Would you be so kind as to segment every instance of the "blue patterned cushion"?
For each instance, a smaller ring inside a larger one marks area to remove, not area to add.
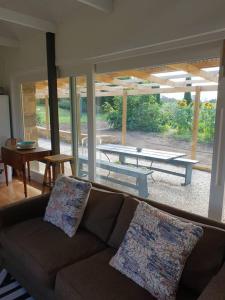
[[[91,187],[91,183],[77,180],[76,179],[64,176],[59,176],[56,181],[50,197],[49,202],[47,206],[44,218],[45,221],[48,221],[60,228],[70,237],[71,237],[75,234],[80,223],[87,203]]]
[[[191,223],[184,222],[151,206],[144,202],[140,202],[123,241],[115,256],[110,260],[110,265],[134,281],[139,285],[149,291],[152,295],[158,299],[175,299],[176,292],[185,263],[192,250],[203,233],[203,229]]]

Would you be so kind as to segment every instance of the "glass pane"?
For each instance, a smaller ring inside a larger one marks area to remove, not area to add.
[[[97,166],[97,181],[110,186],[150,199],[201,215],[208,216],[208,205],[211,176],[212,150],[214,135],[216,102],[217,96],[217,86],[219,67],[219,59],[184,62],[177,64],[143,68],[96,75],[96,87]]]
[[[23,104],[24,130],[24,139],[36,141],[38,146],[47,149],[51,149],[50,137],[49,122],[48,92],[48,86],[47,81],[41,81],[35,82],[23,83],[21,87],[22,100]],[[41,173],[45,173],[44,172],[45,165],[41,163],[35,161],[30,163],[31,170],[37,171]]]
[[[60,152],[61,154],[72,155],[72,120],[71,103],[69,85],[69,78],[61,78],[57,80],[58,94],[58,104],[59,124],[60,146]],[[67,176],[72,175],[70,163],[66,162],[65,164],[64,162],[64,171]]]

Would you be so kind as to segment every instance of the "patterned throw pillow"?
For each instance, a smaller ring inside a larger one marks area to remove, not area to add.
[[[188,222],[184,222],[151,206],[144,202],[141,202],[136,209],[135,214],[130,224],[129,228],[121,245],[116,254],[110,261],[110,265],[134,281],[139,285],[149,291],[152,295],[158,299],[168,300],[175,299],[176,292],[179,282],[186,260],[199,239],[203,234],[203,229],[200,227]]]
[[[70,237],[71,237],[75,234],[80,223],[87,203],[91,187],[91,183],[87,182],[83,182],[69,177],[63,176],[59,176],[56,181],[49,200],[46,210],[44,220],[50,222],[60,228]]]

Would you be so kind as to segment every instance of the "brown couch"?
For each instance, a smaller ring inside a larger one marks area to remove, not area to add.
[[[1,228],[0,239],[1,246],[0,251],[2,264],[28,291],[37,300],[51,299],[66,300],[145,300],[155,299],[148,292],[108,265],[110,258],[114,255],[120,244],[128,227],[137,205],[140,199],[97,184],[93,184],[87,207],[78,231],[73,238],[68,238],[60,229],[42,220],[48,200],[49,195],[35,197],[0,209],[0,224]],[[225,225],[220,223],[148,200],[149,204],[181,218],[190,220],[196,223],[200,223],[204,228],[204,234],[187,260],[179,286],[177,300],[220,300],[225,299]]]

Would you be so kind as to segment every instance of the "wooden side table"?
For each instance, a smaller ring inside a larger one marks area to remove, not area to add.
[[[44,191],[44,187],[46,186],[50,186],[54,185],[56,179],[59,174],[64,174],[65,170],[64,164],[65,162],[69,162],[70,164],[72,175],[75,176],[75,168],[74,157],[69,155],[61,154],[56,154],[58,155],[53,155],[44,157],[44,162],[45,160],[46,165],[43,182],[43,193]]]
[[[16,169],[21,172],[22,172],[23,181],[24,185],[24,192],[26,198],[27,196],[27,189],[26,170],[26,166],[27,162],[34,161],[34,160],[38,161],[42,161],[44,157],[45,157],[52,154],[51,150],[43,149],[45,148],[38,147],[34,149],[25,150],[19,149],[16,148],[16,145],[11,145],[7,146],[3,146],[1,149],[2,158],[1,158],[4,164],[6,183],[8,186],[8,180],[7,165],[11,166],[12,168]],[[29,168],[28,170],[28,175],[29,173]]]

